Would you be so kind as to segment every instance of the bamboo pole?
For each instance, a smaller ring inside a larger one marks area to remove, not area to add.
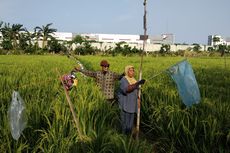
[[[88,137],[83,135],[81,130],[80,127],[79,121],[74,110],[74,108],[70,98],[69,93],[65,87],[64,83],[61,77],[60,78],[61,82],[64,89],[65,94],[67,102],[68,102],[73,118],[74,121],[77,129],[77,133],[79,137],[82,150],[83,153],[86,153],[87,152],[86,148],[84,144],[84,141],[90,141],[90,137],[89,139]],[[56,69],[59,74],[59,76],[61,76],[59,71]]]
[[[72,115],[77,129],[78,135],[81,141],[82,139],[83,141],[83,135],[80,129],[79,122],[78,118],[76,116],[76,112],[75,114],[74,108],[72,103],[68,92],[66,88],[65,87],[63,80],[61,78],[60,76],[60,78],[61,82],[64,89],[65,94],[67,102],[68,102]],[[60,72],[59,73],[60,75]]]
[[[144,4],[143,2],[144,8],[143,24],[144,32],[143,47],[143,49],[141,55],[140,65],[139,72],[139,80],[143,79],[142,78],[142,67],[143,59],[143,55],[145,51],[146,42],[147,38],[147,32],[146,19],[146,15],[147,13],[146,8],[147,0],[144,0]],[[137,106],[138,104],[137,115],[136,131],[136,139],[139,139],[140,121],[140,115],[141,99],[141,85],[139,86],[138,95],[138,101],[136,102],[138,102]]]

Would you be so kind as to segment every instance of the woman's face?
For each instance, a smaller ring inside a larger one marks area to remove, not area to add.
[[[132,76],[133,78],[135,73],[134,69],[135,68],[129,68],[128,72],[128,76],[132,78]]]

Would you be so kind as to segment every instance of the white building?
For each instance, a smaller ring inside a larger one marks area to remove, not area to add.
[[[51,35],[58,40],[63,41],[71,41],[73,37],[73,34],[72,33],[64,32],[53,32],[55,33]]]
[[[150,38],[151,44],[171,44],[169,45],[174,44],[174,35],[169,33],[170,34],[164,34],[153,36],[148,37]]]
[[[227,44],[225,40],[219,35],[209,35],[208,38],[208,45],[212,46],[219,45],[226,45]],[[215,40],[216,38],[216,42]]]
[[[125,42],[129,44],[143,44],[143,40],[141,38],[144,36],[142,35],[136,35],[118,34],[90,34],[85,33],[87,34],[77,34],[84,37],[88,39],[89,40],[106,43],[112,43]],[[150,44],[174,44],[174,35],[172,34],[161,34],[163,35],[155,36],[148,36],[147,42],[145,43]],[[77,35],[76,33],[75,36]]]
[[[230,45],[230,37],[226,37],[225,39],[226,43],[226,45]]]
[[[55,32],[52,36],[56,38],[57,40],[62,41],[71,41],[75,36],[79,35],[84,37],[88,39],[89,40],[95,41],[95,43],[92,43],[93,46],[98,48],[102,50],[107,50],[108,48],[112,48],[116,46],[116,43],[121,42],[126,42],[131,47],[135,47],[139,49],[143,49],[143,40],[141,39],[144,35],[138,35],[118,34],[102,34],[94,33],[96,34],[91,33],[87,33],[81,34],[65,32]],[[189,48],[193,48],[195,46],[191,45],[182,45],[174,44],[174,35],[172,34],[161,34],[163,35],[149,36],[148,37],[145,49],[147,51],[159,51],[163,43],[164,44],[169,44],[171,47],[171,51],[185,50]],[[228,37],[224,39],[220,36],[218,35],[212,35],[208,36],[208,45],[199,45],[201,46],[201,50],[207,50],[207,48],[216,45],[223,44],[230,45],[230,37]],[[3,37],[2,38],[2,34],[0,31],[0,42],[2,41]],[[216,42],[212,41],[215,39],[213,39],[214,37],[218,38]]]
[[[143,44],[143,40],[140,39],[140,35],[135,35],[119,34],[101,34],[95,33],[97,34],[84,33],[86,34],[75,34],[75,36],[78,35],[82,36],[88,39],[89,40],[91,40],[99,42],[108,43],[112,43],[125,42],[129,44]],[[147,44],[150,44],[150,39],[147,39]]]

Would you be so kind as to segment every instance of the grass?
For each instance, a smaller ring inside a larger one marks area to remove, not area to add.
[[[147,81],[142,90],[141,123],[141,139],[137,141],[120,133],[119,112],[117,105],[111,107],[105,100],[99,89],[96,87],[93,79],[78,74],[79,85],[70,92],[71,101],[73,102],[75,111],[80,122],[80,127],[85,139],[80,139],[75,126],[69,107],[66,101],[64,92],[59,80],[59,73],[64,74],[69,73],[75,65],[75,61],[71,60],[64,56],[28,56],[24,55],[20,56],[5,55],[0,57],[0,142],[0,152],[119,152],[132,153],[141,152],[222,152],[228,152],[230,143],[230,59],[216,58],[189,58],[188,61],[192,65],[201,93],[202,99],[200,103],[189,108],[184,106],[178,94],[175,84],[168,75],[161,72],[184,58],[180,57],[144,57],[143,70],[143,76]],[[13,90],[18,91],[26,104],[26,112],[28,119],[27,127],[17,142],[13,139],[10,132],[7,113],[10,105]],[[139,56],[128,57],[82,56],[79,58],[86,68],[92,70],[100,70],[99,62],[103,59],[107,59],[110,63],[110,69],[118,73],[123,73],[125,65],[134,65],[137,74],[140,61]]]

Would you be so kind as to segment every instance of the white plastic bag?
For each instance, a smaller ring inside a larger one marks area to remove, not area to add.
[[[10,128],[12,136],[15,140],[18,140],[22,132],[26,126],[27,121],[25,109],[25,105],[23,99],[22,99],[17,91],[13,91],[11,104],[9,109],[8,111],[10,126]]]

